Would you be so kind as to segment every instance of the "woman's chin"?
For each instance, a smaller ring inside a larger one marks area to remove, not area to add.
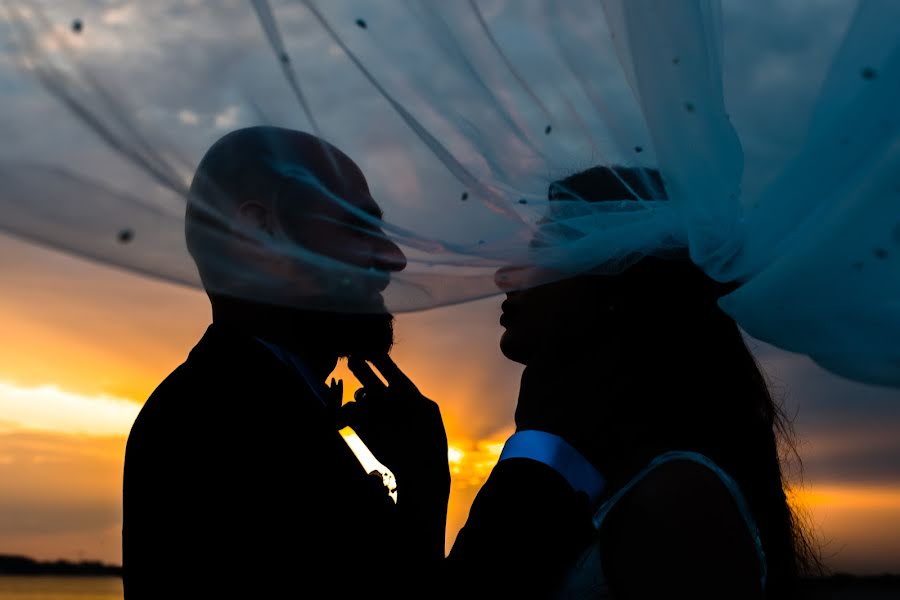
[[[501,336],[499,344],[502,354],[510,360],[526,365],[529,353],[529,346],[526,339],[522,339],[523,336],[519,335],[514,329],[507,328]]]

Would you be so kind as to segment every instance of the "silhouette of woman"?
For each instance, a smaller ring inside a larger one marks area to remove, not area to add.
[[[498,271],[498,282],[508,293],[503,305],[501,350],[508,358],[525,365],[516,415],[517,432],[539,430],[560,436],[581,453],[606,480],[605,491],[592,508],[595,534],[562,582],[558,595],[569,598],[771,598],[794,597],[798,575],[820,565],[809,539],[788,503],[781,458],[783,450],[793,450],[790,427],[733,320],[719,309],[716,300],[734,287],[713,281],[685,257],[644,257],[618,275],[583,274],[528,288],[512,268]],[[665,199],[663,183],[657,171],[598,166],[551,184],[550,200],[601,201],[633,197]]]

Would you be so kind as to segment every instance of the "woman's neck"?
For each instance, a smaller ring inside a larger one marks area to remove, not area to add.
[[[648,361],[643,362],[633,354],[626,359],[620,349],[609,346],[594,348],[575,357],[562,352],[547,352],[543,358],[529,363],[530,378],[523,377],[523,385],[527,383],[551,402],[593,403],[589,405],[571,407],[571,416],[561,415],[560,419],[585,420],[583,424],[574,424],[573,437],[579,437],[575,444],[603,475],[612,491],[619,489],[656,456],[670,449],[648,423],[653,422],[655,415],[642,414],[641,406],[651,409],[659,398],[646,397],[660,394],[671,379],[667,369]]]

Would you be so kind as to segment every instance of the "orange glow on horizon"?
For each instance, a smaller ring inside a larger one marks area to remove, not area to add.
[[[853,483],[823,482],[808,485],[789,494],[789,501],[798,511],[800,522],[810,532],[823,561],[834,571],[861,574],[895,573],[900,571],[900,485],[891,483]]]
[[[121,481],[125,442],[132,416],[157,385],[184,360],[209,323],[209,303],[202,293],[150,282],[8,240],[11,259],[6,266],[4,294],[0,299],[0,325],[5,341],[0,347],[0,437],[0,553],[26,553],[39,558],[97,559],[120,563]],[[425,395],[439,403],[449,439],[452,482],[446,542],[449,548],[466,519],[472,500],[497,461],[503,442],[512,431],[516,391],[521,371],[501,356],[497,347],[499,302],[491,299],[475,304],[404,316],[397,319],[397,344],[391,355]],[[900,483],[810,482],[791,497],[805,508],[823,545],[826,561],[836,568],[856,572],[900,571]],[[359,385],[341,364],[334,375],[344,380],[347,401]],[[817,447],[847,439],[815,439]]]
[[[863,510],[900,507],[900,486],[887,486],[871,484],[863,484],[851,485],[836,483],[821,483],[812,487],[793,491],[787,495],[790,502],[808,510],[820,510],[839,506],[845,508]]]
[[[27,397],[52,403],[63,401],[74,418],[71,433],[60,426],[66,412],[40,410],[20,411],[21,422],[5,419],[0,428],[0,497],[5,498],[5,520],[16,518],[18,531],[0,537],[0,553],[28,553],[40,558],[92,558],[114,563],[121,561],[118,533],[121,526],[121,480],[124,445],[130,424],[119,410],[137,406],[129,401],[75,394],[52,388],[17,388],[6,381],[0,387],[0,405],[4,391],[16,399]],[[791,493],[790,500],[807,516],[826,562],[837,570],[861,573],[900,571],[900,485],[852,484],[826,482],[810,484]],[[471,502],[497,461],[505,439],[505,433],[491,439],[475,440],[451,436],[448,455],[452,477],[446,544],[448,551],[466,519]],[[99,427],[94,431],[84,431],[83,423],[89,423],[94,413]]]

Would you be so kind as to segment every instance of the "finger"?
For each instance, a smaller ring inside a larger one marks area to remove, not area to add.
[[[349,369],[362,385],[370,390],[379,390],[385,387],[381,380],[364,360],[350,357],[347,364]]]
[[[333,384],[334,394],[334,400],[338,408],[343,405],[343,381],[338,379],[337,383]]]
[[[355,402],[349,402],[341,407],[341,413],[344,417],[344,419],[348,424],[355,419],[358,411],[359,411],[359,405]]]
[[[345,423],[353,427],[354,422],[359,418],[360,406],[355,402],[348,402],[342,406],[340,411],[342,419]]]
[[[377,369],[382,374],[389,385],[402,385],[415,387],[413,383],[402,371],[387,353],[375,356],[370,359]]]
[[[368,438],[369,436],[372,416],[370,411],[363,405],[356,402],[349,402],[344,404],[340,411],[340,416],[343,423],[349,426],[362,438]]]
[[[371,417],[370,413],[365,406],[353,401],[344,404],[338,411],[338,419],[342,427],[349,426],[362,439],[368,438],[371,427]]]

